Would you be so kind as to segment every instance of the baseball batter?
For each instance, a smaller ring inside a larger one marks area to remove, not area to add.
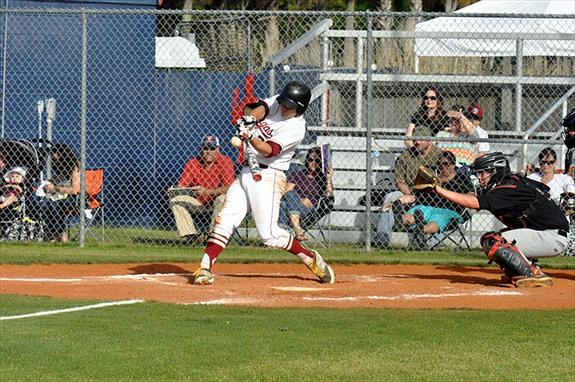
[[[243,117],[237,121],[238,136],[246,143],[247,149],[252,151],[261,171],[261,180],[256,181],[248,165],[244,166],[237,178],[227,191],[223,209],[216,218],[216,223],[213,230],[210,234],[200,266],[194,274],[194,285],[212,285],[215,279],[211,270],[217,258],[224,250],[235,228],[239,226],[250,210],[258,233],[265,245],[284,249],[299,257],[304,264],[324,283],[335,283],[335,276],[333,270],[322,258],[317,251],[307,249],[287,231],[279,227],[278,223],[280,204],[286,185],[286,177],[284,172],[288,167],[297,147],[303,139],[306,131],[306,122],[303,115],[311,99],[311,91],[303,82],[294,81],[288,83],[279,95],[247,105]]]

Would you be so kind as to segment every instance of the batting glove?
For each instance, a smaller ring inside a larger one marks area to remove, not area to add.
[[[255,132],[256,120],[253,116],[246,115],[237,120],[236,124],[237,134],[241,139],[249,141],[253,136]]]

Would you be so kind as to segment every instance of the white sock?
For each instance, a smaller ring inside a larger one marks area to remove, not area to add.
[[[201,261],[201,268],[210,270],[212,265],[210,258],[208,255],[209,254],[204,253],[204,254]]]
[[[312,264],[313,260],[314,259],[308,256],[303,253],[299,252],[296,256],[300,258],[300,259],[304,264],[308,265],[308,266]]]

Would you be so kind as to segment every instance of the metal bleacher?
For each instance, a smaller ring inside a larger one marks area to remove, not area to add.
[[[366,222],[366,207],[360,204],[360,199],[366,195],[366,177],[367,159],[372,161],[372,172],[371,181],[372,189],[396,189],[393,171],[396,157],[406,148],[402,137],[405,131],[401,129],[373,129],[372,150],[378,155],[366,155],[366,141],[365,132],[359,134],[356,128],[328,127],[319,127],[311,126],[307,128],[314,135],[314,143],[299,147],[304,151],[313,146],[329,143],[332,151],[332,157],[335,204],[329,219],[324,219],[323,224],[332,242],[359,242],[363,241]],[[499,228],[500,224],[490,213],[478,212],[469,225],[468,238],[472,246],[479,246],[479,233]],[[512,169],[519,169],[521,163],[520,146],[491,141],[491,151],[501,151],[509,158]],[[490,139],[499,140],[520,138],[522,133],[506,131],[489,131]],[[534,158],[542,146],[534,144],[528,148],[528,158]],[[372,226],[377,225],[379,206],[374,205],[371,209]],[[407,238],[399,237],[399,243],[405,242]],[[546,133],[540,133],[543,140]]]

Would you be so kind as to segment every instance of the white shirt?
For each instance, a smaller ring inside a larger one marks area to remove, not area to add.
[[[256,136],[266,142],[272,141],[282,147],[280,153],[272,157],[265,157],[252,148],[256,155],[256,159],[258,163],[269,166],[271,168],[284,171],[289,168],[290,162],[295,153],[297,146],[303,141],[306,131],[306,122],[302,115],[286,119],[282,116],[279,103],[276,102],[277,95],[264,100],[267,104],[269,108],[269,113],[267,117],[256,125]]]
[[[552,200],[559,204],[560,202],[561,194],[565,192],[575,192],[575,182],[573,178],[566,174],[555,174],[550,182],[546,184],[550,189],[550,195]],[[528,175],[528,178],[541,182],[542,176],[543,174],[539,172]]]
[[[490,152],[490,146],[489,142],[479,142],[478,141],[477,146],[479,153],[483,153],[482,152],[486,153]],[[485,139],[489,138],[489,136],[487,132],[482,128],[478,125],[475,129],[477,133],[478,138],[482,138]]]

